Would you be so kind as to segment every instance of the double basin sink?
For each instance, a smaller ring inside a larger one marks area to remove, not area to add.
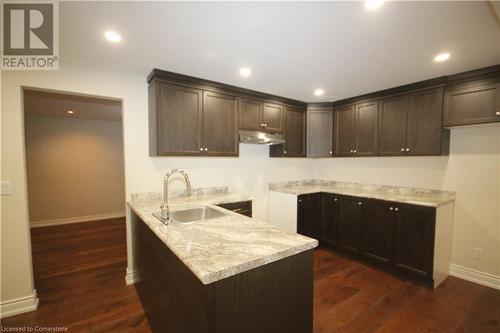
[[[170,221],[176,223],[199,222],[218,218],[229,215],[219,210],[207,206],[197,207],[198,208],[187,209],[170,212]],[[167,221],[161,216],[160,212],[154,212],[153,215],[161,221],[163,222]]]

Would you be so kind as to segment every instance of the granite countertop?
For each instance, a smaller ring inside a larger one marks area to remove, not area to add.
[[[293,233],[287,232],[269,224],[233,212],[216,206],[218,204],[252,200],[249,196],[228,193],[221,188],[211,193],[199,193],[193,196],[182,196],[168,200],[171,211],[206,206],[225,211],[229,215],[207,221],[165,225],[151,214],[159,209],[159,202],[160,194],[154,193],[132,195],[132,200],[128,202],[128,206],[193,273],[204,284],[208,284],[316,247],[319,244],[317,240]]]
[[[296,195],[320,192],[332,193],[342,195],[346,195],[390,201],[432,207],[437,207],[446,204],[455,200],[455,192],[406,187],[396,186],[366,184],[323,180],[306,180],[304,181],[296,181],[276,183],[271,183],[269,187],[270,191],[285,193]]]

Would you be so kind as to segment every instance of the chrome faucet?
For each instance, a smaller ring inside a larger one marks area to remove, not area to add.
[[[184,178],[189,196],[191,193],[191,184],[188,176],[187,173],[182,170],[178,169],[171,169],[164,177],[163,182],[164,190],[163,197],[163,201],[160,207],[161,209],[160,215],[162,219],[168,223],[170,220],[170,214],[168,202],[168,186],[169,178],[173,175],[177,173],[180,173]]]

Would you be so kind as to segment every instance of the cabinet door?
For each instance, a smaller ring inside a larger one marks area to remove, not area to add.
[[[435,220],[435,208],[409,205],[400,205],[399,211],[396,212],[395,231],[394,265],[398,268],[420,276],[432,278],[434,250]]]
[[[496,122],[500,121],[500,87],[499,78],[489,78],[455,85],[446,88],[444,103],[444,126],[449,126]]]
[[[367,257],[382,263],[388,263],[392,262],[393,251],[394,229],[395,209],[399,209],[393,203],[376,200],[369,200],[366,204],[363,232],[363,254]]]
[[[307,153],[307,157],[331,157],[333,152],[332,146],[333,142],[333,111],[330,109],[312,110],[308,109],[306,116],[307,120],[307,141],[306,139]]]
[[[239,128],[249,130],[262,130],[262,114],[263,104],[258,101],[250,99],[245,99],[241,98],[240,101],[239,124]]]
[[[150,105],[150,124],[151,136],[157,136],[150,138],[151,149],[150,153],[155,156],[180,155],[200,155],[202,136],[202,92],[201,90],[159,82],[150,85],[150,94],[155,96],[150,96],[150,101],[154,101],[155,105]]]
[[[298,196],[297,209],[297,233],[319,240],[321,238],[320,229],[321,224],[322,220],[322,198],[320,193],[312,193],[314,194],[300,195]]]
[[[442,139],[444,135],[443,131],[448,131],[442,129],[443,93],[443,88],[438,88],[414,93],[410,95],[410,105],[408,115],[408,121],[407,144],[406,153],[409,155],[441,155]]]
[[[353,153],[355,141],[355,113],[354,106],[348,106],[340,108],[334,110],[334,142],[335,146],[334,151],[335,156],[353,156]]]
[[[304,110],[293,108],[286,107],[285,111],[284,128],[283,132],[285,141],[284,148],[284,153],[283,151],[285,157],[305,157],[305,114]]]
[[[205,91],[203,93],[203,144],[204,154],[208,156],[238,156],[239,149],[238,130],[238,104],[235,96]]]
[[[377,155],[377,138],[378,116],[378,101],[369,102],[356,105],[355,125],[356,141],[354,151],[355,156],[373,156]]]
[[[327,193],[323,194],[323,218],[321,239],[323,242],[333,246],[337,245],[338,233],[339,209],[339,199],[338,195]]]
[[[362,241],[362,232],[364,212],[364,203],[363,199],[351,197],[341,196],[339,202],[340,202],[339,209],[339,228],[338,243],[339,247],[352,252],[358,253],[361,251]]]
[[[277,133],[282,133],[283,129],[283,108],[281,105],[265,103],[264,105],[262,121],[265,125],[264,129],[266,132]]]
[[[378,154],[387,156],[396,155],[404,155],[406,146],[407,126],[408,100],[408,94],[380,100],[379,103],[378,150]]]

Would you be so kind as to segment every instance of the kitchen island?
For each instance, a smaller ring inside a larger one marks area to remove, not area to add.
[[[312,332],[313,270],[313,250],[318,244],[317,240],[284,231],[269,224],[220,208],[217,204],[241,201],[249,199],[223,192],[171,199],[171,211],[203,206],[222,210],[227,216],[210,220],[186,223],[176,223],[166,226],[151,214],[158,209],[158,201],[140,196],[129,202],[133,241],[133,252],[137,290],[153,331],[160,332]]]

